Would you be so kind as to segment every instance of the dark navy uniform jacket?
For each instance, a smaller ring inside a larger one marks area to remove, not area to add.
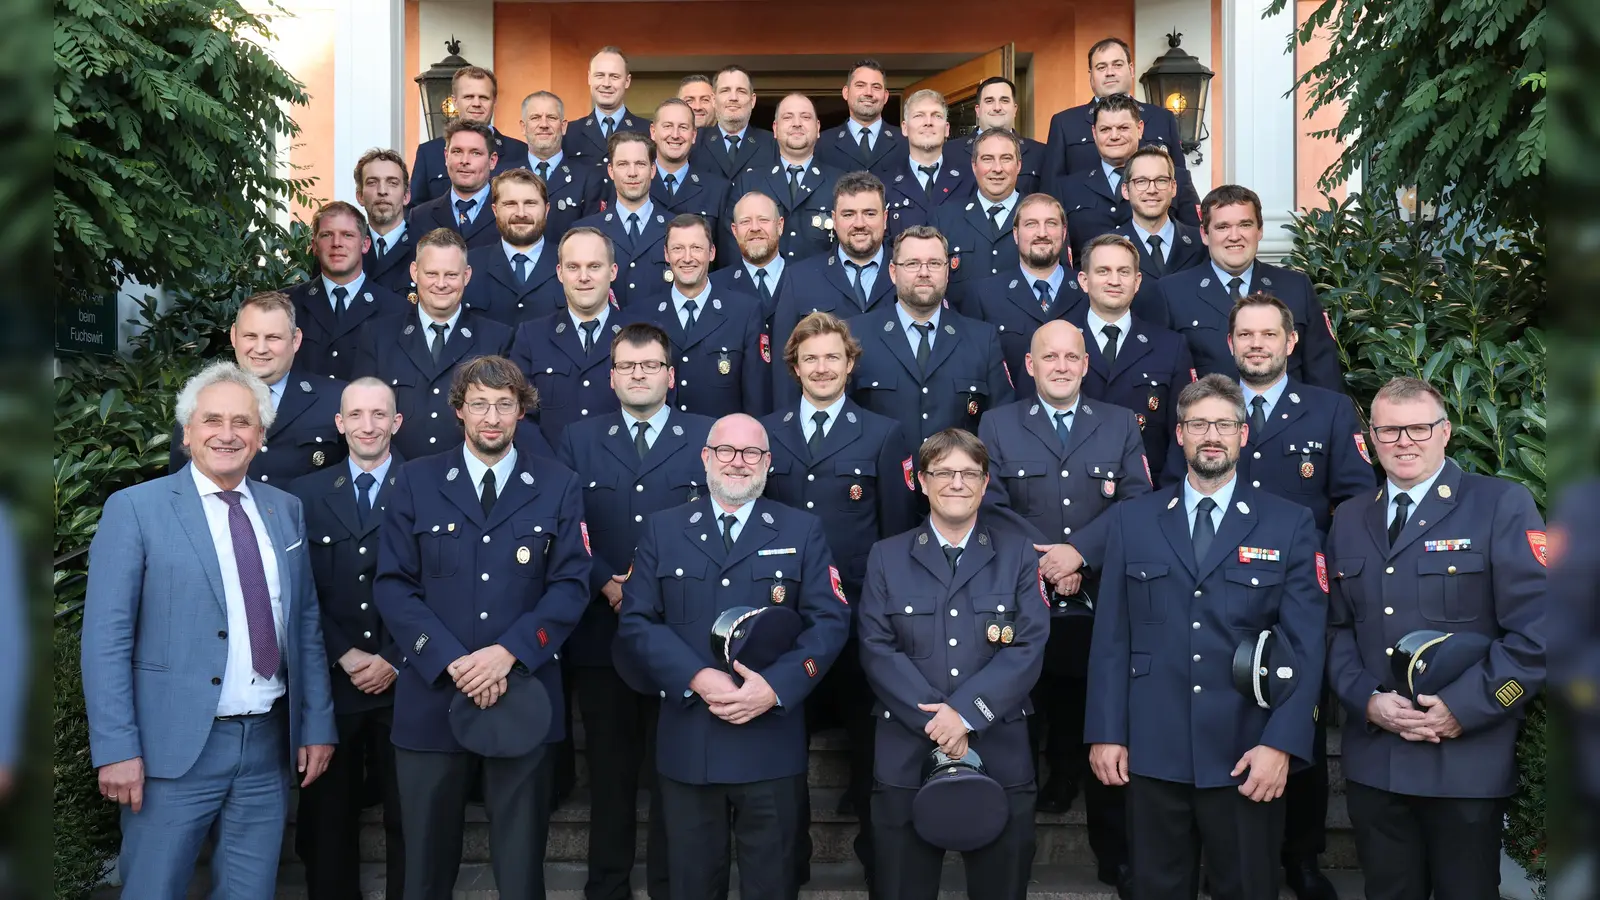
[[[916,356],[896,313],[897,305],[893,303],[847,321],[852,334],[861,342],[863,351],[852,378],[851,397],[863,407],[899,421],[908,439],[916,446],[933,434],[952,426],[976,432],[980,417],[990,409],[1013,401],[1013,389],[1004,364],[996,329],[991,325],[942,309],[925,371],[916,363]]]
[[[614,250],[617,275],[612,285],[612,293],[617,303],[626,310],[634,296],[659,288],[669,271],[665,253],[666,225],[670,217],[659,205],[653,204],[647,216],[641,216],[639,236],[630,237],[627,230],[627,212],[620,207],[607,203],[601,205],[605,211],[578,221],[573,227],[586,226],[597,228],[611,240]]]
[[[359,346],[360,327],[373,318],[402,313],[412,308],[405,298],[389,291],[368,278],[364,279],[356,292],[347,297],[345,313],[341,319],[336,320],[322,277],[316,277],[285,292],[294,304],[297,324],[302,332],[302,343],[296,354],[296,362],[303,370],[313,374],[349,381],[352,377]]]
[[[394,450],[412,461],[460,446],[464,440],[462,426],[448,399],[455,368],[461,363],[485,355],[506,355],[511,345],[511,329],[470,309],[462,309],[454,328],[449,331],[439,362],[434,364],[427,344],[432,335],[421,325],[418,312],[414,309],[406,313],[371,320],[363,329],[356,376],[373,376],[389,384],[396,394],[397,410],[405,418],[393,441]],[[520,433],[518,447],[523,446]]]
[[[866,571],[868,552],[877,541],[915,526],[917,511],[913,448],[896,421],[865,410],[847,398],[822,438],[820,449],[815,459],[809,452],[798,402],[785,411],[772,413],[763,419],[773,457],[764,496],[781,503],[813,513],[821,518],[848,597],[858,597]]]
[[[446,166],[445,138],[438,137],[419,144],[411,169],[410,200],[412,208],[450,193],[451,187]],[[528,153],[527,143],[493,129],[495,137],[491,152],[499,155],[492,173],[497,174],[526,164]]]
[[[675,410],[716,418],[740,412],[760,417],[769,408],[770,382],[769,350],[759,298],[736,292],[722,293],[709,286],[697,299],[695,325],[686,333],[671,298],[669,286],[663,284],[642,295],[628,314],[635,318],[652,322],[667,332],[672,344],[670,362],[675,370],[675,386],[669,400]]]
[[[772,346],[778,362],[772,367],[773,402],[774,408],[786,408],[799,402],[801,391],[792,374],[781,361],[788,340],[801,319],[813,312],[828,312],[846,321],[865,312],[894,307],[895,289],[889,273],[890,248],[887,242],[881,250],[875,275],[868,293],[868,305],[864,310],[859,306],[849,272],[835,251],[792,266],[786,266],[771,319]]]
[[[882,178],[894,166],[895,160],[907,154],[907,145],[904,137],[896,128],[883,121],[876,137],[871,140],[871,152],[863,156],[859,144],[860,124],[851,119],[836,129],[824,129],[816,146],[817,158],[824,164],[843,172],[868,171]]]
[[[988,412],[978,430],[990,455],[990,480],[985,502],[1016,511],[1037,534],[1037,543],[1070,542],[1097,573],[1105,553],[1105,527],[1087,528],[1114,502],[1144,495],[1151,491],[1140,433],[1131,411],[1080,397],[1069,430],[1069,442],[1064,446],[1054,431],[1054,410],[1031,396]],[[1077,614],[1088,609],[1057,598],[1051,611],[1056,614]],[[1088,586],[1091,597],[1098,596],[1093,584]]]
[[[727,143],[718,125],[714,124],[699,128],[689,161],[690,166],[708,168],[730,183],[747,168],[764,169],[776,164],[778,157],[777,142],[772,132],[752,126],[747,126],[738,150],[731,155],[727,151]]]
[[[392,706],[394,690],[375,695],[356,689],[337,661],[352,648],[380,655],[398,670],[402,656],[381,618],[372,597],[379,553],[379,530],[403,460],[393,454],[384,480],[371,486],[372,509],[363,525],[358,519],[356,493],[348,465],[328,467],[297,479],[290,489],[303,503],[307,540],[321,615],[323,639],[332,673],[335,712],[345,714]]]
[[[632,319],[614,309],[610,310],[604,324],[596,330],[593,348],[585,354],[582,332],[564,307],[560,312],[525,322],[517,328],[509,356],[538,392],[537,424],[551,447],[558,447],[564,430],[571,424],[588,419],[602,417],[619,409],[619,401],[610,384],[610,351],[612,338]]]
[[[548,204],[544,237],[548,247],[558,250],[561,239],[578,220],[599,213],[606,188],[604,171],[589,165],[568,161],[564,155],[546,181]],[[531,156],[524,166],[537,173],[537,162]]]
[[[403,657],[395,687],[392,739],[396,747],[419,751],[461,752],[446,719],[449,705],[459,693],[446,669],[455,659],[492,645],[504,647],[545,686],[553,711],[547,744],[564,738],[560,649],[587,606],[591,559],[576,475],[551,460],[519,452],[512,476],[499,483],[497,500],[486,517],[465,465],[465,449],[407,463],[394,486],[381,532],[378,571],[374,593],[381,614]]]
[[[730,260],[721,252],[724,245],[733,245],[736,259],[736,246],[728,233],[727,240],[718,241],[729,228],[722,218],[725,211],[731,212],[731,204],[726,201],[730,185],[728,180],[708,169],[698,169],[690,163],[685,172],[680,172],[675,192],[670,193],[657,168],[653,174],[650,189],[650,196],[657,209],[663,210],[669,221],[679,214],[696,214],[706,219],[711,228],[713,244],[719,251],[713,266],[726,266]]]
[[[378,254],[376,234],[372,238],[372,245],[363,257],[363,271],[368,282],[382,287],[404,298],[414,289],[409,266],[415,260],[415,242],[416,236],[408,225],[401,229],[402,233],[393,247],[388,247],[382,255]]]
[[[1217,372],[1237,380],[1239,373],[1227,344],[1228,316],[1233,304],[1227,288],[1209,263],[1162,278],[1157,285],[1164,302],[1166,318],[1156,322],[1186,336],[1199,375]],[[1344,387],[1337,346],[1327,316],[1308,278],[1300,273],[1256,261],[1244,290],[1268,292],[1286,304],[1293,316],[1299,342],[1288,360],[1288,376],[1305,383],[1343,393]]]
[[[566,307],[565,293],[557,277],[559,246],[546,236],[525,283],[519,284],[501,241],[468,250],[468,263],[472,270],[472,276],[463,293],[463,305],[490,319],[514,329],[524,322],[549,315]]]
[[[1075,273],[1063,263],[1063,276],[1060,290],[1052,296],[1049,309],[1043,308],[1032,285],[1032,280],[1020,267],[975,282],[964,298],[959,312],[996,326],[1007,368],[1019,395],[1025,396],[1033,391],[1034,382],[1025,365],[1033,335],[1043,324],[1067,317],[1070,313],[1087,304],[1087,299],[1078,286]]]
[[[1507,480],[1464,473],[1449,459],[1425,498],[1414,506],[1394,547],[1387,537],[1389,496],[1386,487],[1343,502],[1328,539],[1328,563],[1332,584],[1328,681],[1348,712],[1343,732],[1345,777],[1370,787],[1412,796],[1487,798],[1511,796],[1519,782],[1514,748],[1521,720],[1545,682],[1545,526],[1526,487]],[[1373,691],[1405,690],[1392,676],[1388,651],[1405,633],[1421,629],[1485,635],[1493,640],[1486,659],[1437,693],[1461,725],[1462,735],[1436,743],[1406,741],[1367,722],[1366,707]]]
[[[762,304],[764,329],[770,334],[773,317],[782,288],[789,280],[789,268],[786,264],[776,278],[768,280],[767,287],[768,296],[764,297],[752,278],[741,257],[736,254],[732,262],[721,268],[714,269],[710,276],[711,287],[720,293],[739,293],[759,298]],[[782,344],[776,347],[781,358]]]
[[[1031,785],[1035,776],[1025,717],[1033,711],[1028,697],[1040,674],[1049,628],[1048,608],[1038,571],[1037,554],[1026,539],[992,526],[981,514],[953,573],[930,523],[879,542],[871,550],[859,617],[861,663],[877,701],[874,777],[884,786],[915,789],[922,785],[922,764],[935,745],[923,732],[932,715],[918,708],[919,704],[948,703],[973,730],[968,746],[979,754],[989,775],[1006,788]],[[985,632],[990,622],[1013,629],[1010,644],[990,643]]]
[[[1166,316],[1165,305],[1158,288],[1159,280],[1166,275],[1176,273],[1208,263],[1209,255],[1198,228],[1173,220],[1174,233],[1172,246],[1162,248],[1165,252],[1164,271],[1157,271],[1144,234],[1130,221],[1120,224],[1113,232],[1128,238],[1139,248],[1141,282],[1132,307],[1134,314],[1147,321],[1162,321]]]
[[[774,159],[765,167],[750,166],[737,177],[727,195],[722,220],[731,223],[736,202],[750,191],[760,191],[773,199],[785,224],[779,238],[779,251],[788,263],[831,252],[835,245],[832,217],[834,184],[844,172],[814,158],[806,167],[799,190],[791,201],[785,164],[782,159]]]
[[[1021,196],[1003,218],[999,232],[985,212],[990,203],[980,193],[969,197],[966,203],[942,205],[936,212],[933,223],[949,242],[950,269],[949,302],[963,309],[968,294],[979,280],[1019,269],[1020,262],[1013,228],[1016,208],[1021,202]]]
[[[582,492],[594,555],[589,587],[590,602],[566,646],[568,663],[588,667],[610,667],[618,617],[600,591],[613,577],[629,574],[645,519],[662,510],[696,500],[706,493],[705,472],[700,456],[714,419],[675,411],[668,413],[666,423],[642,459],[635,450],[632,418],[619,411],[576,423],[562,433],[557,459],[577,473]]]
[[[443,196],[417,205],[411,211],[407,220],[407,230],[423,235],[437,228],[446,228],[458,232],[469,248],[493,245],[499,246],[500,236],[492,208],[488,208],[488,194],[483,201],[484,208],[478,209],[475,218],[465,225],[461,224],[454,204],[456,200],[454,193],[450,192]]]
[[[284,376],[284,388],[272,426],[267,432],[262,447],[250,464],[247,474],[249,478],[287,489],[294,479],[342,461],[347,456],[347,446],[333,419],[339,412],[345,382],[314,375],[296,368]],[[189,460],[189,453],[182,445],[183,427],[180,423],[173,431],[169,453],[169,473],[178,472]]]
[[[1238,786],[1247,776],[1230,774],[1241,756],[1256,745],[1267,745],[1291,755],[1291,768],[1309,766],[1324,657],[1327,604],[1319,579],[1319,538],[1308,509],[1255,488],[1237,479],[1206,558],[1196,562],[1181,483],[1113,506],[1107,513],[1108,534],[1090,658],[1084,742],[1126,745],[1130,774],[1204,788]],[[1274,710],[1263,709],[1234,689],[1232,659],[1240,641],[1279,625],[1301,673],[1294,691]]]
[[[1276,404],[1267,411],[1266,428],[1261,434],[1252,432],[1241,451],[1238,466],[1240,478],[1261,489],[1309,508],[1319,531],[1326,537],[1335,507],[1356,496],[1369,496],[1377,481],[1373,466],[1366,458],[1366,440],[1352,401],[1346,395],[1306,385],[1290,379]],[[1186,465],[1180,451],[1168,454],[1164,482],[1173,483],[1183,478]]]
[[[600,168],[603,180],[609,187],[609,178],[605,176],[604,168],[609,161],[607,153],[607,141],[600,124],[598,111],[593,110],[582,120],[569,123],[562,144],[563,153],[575,163],[584,163]],[[648,137],[650,122],[643,117],[636,116],[624,106],[619,112],[620,116],[616,124],[616,130],[637,132]]]
[[[924,190],[920,178],[920,173],[910,159],[909,152],[904,152],[898,159],[889,165],[885,174],[887,227],[884,244],[891,249],[896,235],[911,227],[932,224],[935,211],[946,204],[968,202],[975,190],[975,180],[969,159],[962,155],[947,152],[942,158],[931,191]]]
[[[796,776],[807,771],[807,748],[804,703],[847,641],[851,615],[818,517],[765,499],[757,499],[730,552],[724,550],[717,517],[722,511],[707,495],[696,501],[648,516],[634,559],[634,573],[626,583],[618,633],[623,651],[639,662],[653,683],[662,685],[656,754],[658,774],[687,784],[744,783]],[[792,649],[762,672],[781,704],[744,725],[732,725],[714,716],[688,685],[702,668],[719,668],[710,651],[711,626],[721,611],[738,606],[765,607],[779,599],[800,614],[805,626]]]
[[[1057,180],[1051,192],[1062,204],[1067,216],[1067,237],[1074,266],[1081,269],[1083,262],[1083,251],[1090,240],[1099,235],[1117,232],[1120,226],[1130,224],[1132,217],[1132,204],[1120,196],[1120,189],[1114,192],[1101,166],[1097,165],[1090,169],[1065,176]]]
[[[1042,177],[1045,190],[1055,179],[1100,166],[1100,157],[1092,133],[1094,102],[1057,112],[1051,119]],[[1160,106],[1140,102],[1144,130],[1140,146],[1158,144],[1168,150],[1173,160],[1178,186],[1172,213],[1181,223],[1199,226],[1199,199],[1179,143],[1176,119],[1171,112]]]
[[[1157,485],[1166,485],[1165,472],[1172,455],[1177,454],[1177,465],[1183,466],[1183,459],[1175,437],[1177,401],[1182,389],[1196,378],[1187,343],[1180,334],[1153,325],[1133,314],[1130,333],[1120,335],[1115,365],[1108,367],[1097,338],[1088,328],[1089,304],[1084,303],[1073,308],[1064,318],[1084,332],[1089,364],[1081,389],[1084,396],[1110,403],[1133,411],[1143,434],[1146,455]]]
[[[1046,153],[1046,144],[1025,136],[1022,140],[1021,167],[1018,178],[1017,189],[1023,197],[1043,189],[1044,183],[1041,177]],[[946,161],[952,161],[951,153],[955,151],[965,158],[964,166],[970,175],[972,170],[971,162],[979,132],[966,136],[952,138],[945,143]]]

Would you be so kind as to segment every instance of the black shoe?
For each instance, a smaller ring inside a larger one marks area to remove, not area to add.
[[[1077,793],[1077,785],[1053,779],[1038,793],[1036,800],[1036,812],[1048,814],[1065,814],[1072,806]]]
[[[1316,857],[1285,863],[1285,884],[1296,896],[1300,900],[1338,900],[1338,893],[1326,875],[1321,872]]]

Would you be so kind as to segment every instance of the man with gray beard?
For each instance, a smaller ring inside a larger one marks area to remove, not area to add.
[[[788,900],[797,890],[793,848],[800,835],[807,760],[804,702],[841,651],[850,630],[849,608],[818,517],[761,498],[771,457],[766,430],[751,416],[736,413],[716,421],[700,454],[710,495],[648,517],[623,592],[618,631],[620,646],[660,689],[657,768],[667,833],[696,836],[669,844],[668,874],[673,900],[712,900],[721,893],[729,861],[729,805],[734,809],[732,831],[739,844],[739,893],[749,900]],[[791,609],[802,623],[798,635],[763,667],[712,656],[710,636],[719,615],[735,607]]]

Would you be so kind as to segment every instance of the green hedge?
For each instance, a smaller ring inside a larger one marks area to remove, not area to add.
[[[1543,237],[1538,233],[1500,233],[1491,242],[1401,220],[1387,203],[1364,209],[1356,197],[1299,216],[1290,229],[1295,239],[1290,266],[1306,273],[1318,288],[1337,337],[1349,389],[1364,415],[1377,388],[1398,374],[1427,380],[1443,392],[1453,428],[1451,457],[1467,471],[1510,479],[1528,486],[1543,511],[1546,501],[1546,351],[1544,334],[1538,329],[1547,299]],[[1544,879],[1546,718],[1542,699],[1531,707],[1518,743],[1519,792],[1512,800],[1506,850],[1541,887]]]

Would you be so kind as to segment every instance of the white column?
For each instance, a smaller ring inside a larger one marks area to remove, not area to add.
[[[1287,3],[1279,13],[1263,19],[1266,0],[1222,0],[1223,68],[1217,81],[1225,93],[1224,116],[1225,154],[1224,169],[1227,180],[1253,189],[1262,200],[1264,237],[1259,254],[1270,259],[1287,254],[1293,243],[1283,226],[1289,222],[1295,206],[1296,157],[1295,150],[1294,59],[1287,42],[1294,29],[1294,3]]]
[[[1136,76],[1141,75],[1168,49],[1167,33],[1175,31],[1181,34],[1181,49],[1214,70],[1216,66],[1212,59],[1211,9],[1208,0],[1135,0],[1134,64]],[[1215,142],[1209,139],[1202,140],[1199,151],[1203,161],[1196,166],[1194,153],[1188,156],[1189,170],[1198,194],[1203,197],[1212,187],[1211,158]],[[1209,106],[1203,113],[1204,135],[1212,128],[1212,112]],[[1136,95],[1143,101],[1144,87],[1136,82]],[[1215,79],[1211,90],[1217,90]]]
[[[334,171],[331,176],[334,198],[352,203],[357,199],[352,170],[362,154],[374,147],[394,149],[410,160],[411,148],[403,147],[404,124],[403,99],[417,92],[405,77],[404,54],[405,13],[403,0],[342,0],[334,5],[337,27],[334,58]]]
[[[419,0],[419,65],[423,72],[447,55],[446,42],[453,37],[461,42],[461,56],[473,65],[494,70],[494,0]],[[415,85],[411,83],[410,103],[420,110],[422,102]],[[419,141],[426,139],[425,126],[418,137]],[[414,148],[406,148],[408,160]],[[514,132],[516,123],[514,117],[511,124]]]

